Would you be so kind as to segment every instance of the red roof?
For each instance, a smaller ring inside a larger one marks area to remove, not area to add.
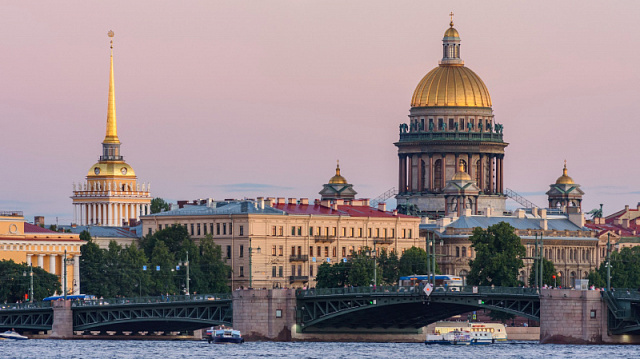
[[[417,218],[408,215],[400,214],[395,215],[391,212],[380,211],[380,210],[367,206],[338,205],[337,210],[317,204],[310,205],[300,204],[295,204],[279,203],[272,206],[289,214],[302,215],[321,215],[338,216],[363,217],[383,217],[392,218],[396,217],[405,218]]]
[[[57,232],[41,227],[40,226],[24,222],[24,233],[57,233]]]

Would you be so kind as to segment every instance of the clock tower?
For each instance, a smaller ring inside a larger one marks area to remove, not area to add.
[[[73,185],[73,192],[72,199],[74,207],[74,224],[83,225],[120,226],[130,223],[130,220],[138,220],[140,215],[149,214],[151,198],[150,193],[150,184],[137,184],[137,177],[132,167],[125,162],[120,150],[120,143],[117,132],[113,62],[113,39],[110,43],[111,53],[106,134],[102,144],[102,154],[97,162],[89,170],[85,181]],[[108,35],[112,39],[114,35],[113,31],[109,31]]]

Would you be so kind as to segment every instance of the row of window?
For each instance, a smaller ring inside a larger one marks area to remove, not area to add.
[[[414,118],[412,122],[415,127],[420,130],[447,130],[451,131],[456,129],[460,131],[468,131],[468,129],[488,132],[491,125],[491,120],[479,118],[477,124],[473,118],[469,119],[461,118],[457,120],[454,118],[449,118],[447,123],[443,118],[437,118],[437,127],[434,118],[428,118],[428,122],[425,123],[425,118]]]
[[[191,223],[189,224],[182,224],[191,236],[198,236],[210,234],[215,236],[226,235],[233,235],[233,223],[215,223],[215,228],[213,223]],[[244,227],[245,226],[242,225],[238,226],[239,236],[244,236]],[[163,230],[163,225],[158,223],[158,230]],[[164,229],[171,227],[171,226],[175,224],[165,224]],[[147,233],[151,234],[153,229],[149,228]]]
[[[395,238],[395,228],[374,228],[376,229],[368,228],[367,233],[367,238]],[[309,236],[337,236],[338,231],[338,227],[331,227],[309,226]],[[342,227],[340,229],[341,236],[345,238],[363,238],[364,228]],[[272,226],[271,236],[284,236],[284,226]],[[302,236],[302,226],[291,226],[291,236]],[[401,238],[412,238],[412,229],[402,229],[401,234]]]
[[[594,259],[592,258],[593,254],[592,249],[567,249],[565,252],[565,249],[548,249],[544,248],[544,256],[550,260],[563,260],[588,262],[592,262]],[[535,256],[535,248],[532,247],[530,250],[532,256]],[[606,249],[603,249],[603,256],[607,255],[606,254]]]

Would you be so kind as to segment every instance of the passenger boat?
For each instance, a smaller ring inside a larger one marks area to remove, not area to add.
[[[28,337],[21,335],[14,331],[9,330],[2,333],[0,333],[0,338],[4,339],[21,340],[25,340],[29,339]]]
[[[222,344],[239,344],[244,343],[244,339],[243,339],[240,331],[227,328],[222,329],[212,330],[211,331],[207,330],[207,334],[209,335],[208,340],[209,343]]]
[[[425,344],[430,345],[430,344],[451,345],[481,345],[492,344],[494,341],[490,332],[476,331],[475,332],[455,330],[444,334],[430,334],[426,336]]]
[[[435,334],[444,334],[453,331],[486,332],[491,333],[492,339],[496,342],[507,341],[506,327],[501,323],[491,323],[460,321],[441,321],[436,323],[434,330]]]

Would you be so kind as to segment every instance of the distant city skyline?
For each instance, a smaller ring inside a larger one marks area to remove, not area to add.
[[[362,198],[373,198],[398,185],[397,151],[398,125],[406,122],[412,94],[419,81],[442,58],[441,41],[452,10],[462,43],[462,60],[488,85],[496,122],[503,124],[506,147],[504,164],[505,185],[543,207],[547,205],[545,193],[561,174],[565,158],[569,174],[585,192],[582,208],[586,212],[603,204],[605,215],[640,202],[640,188],[633,185],[640,172],[634,158],[636,141],[635,114],[640,112],[640,44],[639,3],[628,0],[611,4],[587,1],[521,3],[499,1],[442,3],[374,1],[268,1],[198,1],[182,5],[157,1],[93,3],[66,1],[53,3],[0,5],[3,57],[0,69],[0,109],[5,137],[0,144],[4,168],[0,190],[0,209],[23,211],[28,221],[41,214],[50,223],[68,224],[73,220],[72,183],[81,182],[99,157],[106,124],[109,65],[109,29],[114,31],[115,95],[122,154],[136,172],[139,181],[151,183],[151,195],[171,201],[211,197],[218,199],[264,196],[320,198],[319,192],[334,174],[337,158],[344,176]]]

